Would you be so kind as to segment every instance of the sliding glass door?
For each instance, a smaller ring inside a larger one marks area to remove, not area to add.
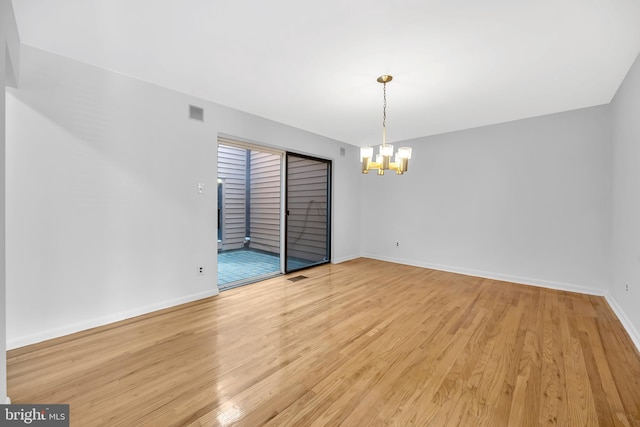
[[[286,222],[285,271],[289,272],[314,265],[329,262],[330,258],[330,193],[331,161],[290,153],[286,154]]]
[[[218,288],[223,290],[330,261],[330,187],[331,161],[276,150],[218,137],[218,181],[217,185],[218,223]]]

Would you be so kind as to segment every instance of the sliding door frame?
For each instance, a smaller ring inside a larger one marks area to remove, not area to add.
[[[280,258],[284,261],[283,270],[285,274],[324,264],[331,262],[331,236],[332,224],[331,220],[332,216],[332,191],[333,187],[332,180],[332,166],[333,168],[332,160],[288,151],[284,152],[284,166],[283,175],[284,191],[283,195],[284,203],[284,207],[283,211],[284,217],[283,227],[284,231],[283,242],[283,256]],[[327,165],[327,183],[326,192],[327,196],[326,217],[326,255],[325,260],[302,267],[296,268],[289,268],[288,261],[288,252],[289,208],[289,160],[290,156],[324,163]]]

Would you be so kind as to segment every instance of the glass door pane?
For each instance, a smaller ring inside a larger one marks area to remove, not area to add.
[[[238,146],[219,142],[218,149],[218,258],[218,288],[222,290],[281,274],[280,248],[281,236],[281,174],[282,154],[264,151],[258,147]]]
[[[286,247],[285,270],[288,272],[330,261],[330,187],[331,161],[294,154],[287,152],[286,209]]]

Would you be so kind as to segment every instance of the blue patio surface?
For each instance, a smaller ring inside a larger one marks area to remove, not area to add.
[[[229,284],[246,280],[256,277],[280,273],[280,259],[279,254],[275,254],[247,249],[224,251],[218,253],[218,286],[222,288],[229,287]],[[295,269],[304,267],[313,263],[305,260],[289,258],[289,269]]]

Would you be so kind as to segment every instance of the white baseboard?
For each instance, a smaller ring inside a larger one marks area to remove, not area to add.
[[[640,353],[640,335],[628,318],[623,310],[612,295],[608,291],[604,296],[610,306],[620,321],[630,337],[637,349]]]
[[[415,261],[390,258],[367,254],[354,255],[331,260],[333,264],[337,264],[358,258],[363,257],[419,267],[509,282],[592,295],[603,296],[607,301],[629,335],[635,346],[640,353],[640,335],[617,302],[609,292],[598,289],[571,284],[503,274]],[[7,339],[7,350],[33,344],[88,329],[131,318],[159,310],[217,295],[220,292],[216,289],[208,291],[141,307],[111,315],[97,318],[57,328],[46,330],[39,333],[21,337]],[[6,401],[10,404],[10,399],[6,396]]]
[[[354,254],[356,255],[344,256],[346,257],[336,258],[332,259],[331,263],[333,264],[337,264],[356,259],[362,257],[358,254]]]
[[[10,403],[11,405],[11,401],[10,397],[6,396],[5,399],[5,404],[9,405]]]
[[[490,279],[541,287],[558,290],[601,296],[605,296],[605,291],[601,289],[593,288],[567,283],[539,279],[477,270],[416,261],[396,259],[371,255],[362,255],[364,257],[407,265],[455,273]]]
[[[174,299],[160,302],[144,306],[114,314],[91,319],[60,327],[45,330],[35,334],[7,339],[7,350],[13,349],[78,332],[96,327],[102,326],[141,315],[182,304],[213,296],[220,294],[217,288],[215,290],[211,290]]]

